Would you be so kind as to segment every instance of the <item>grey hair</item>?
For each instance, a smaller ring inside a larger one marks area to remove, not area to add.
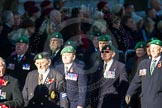
[[[14,13],[10,10],[7,10],[3,12],[2,17],[2,21],[4,22],[8,22],[12,16],[13,14]]]
[[[1,57],[0,56],[0,61],[2,61],[2,63],[5,67],[6,65],[5,60]]]

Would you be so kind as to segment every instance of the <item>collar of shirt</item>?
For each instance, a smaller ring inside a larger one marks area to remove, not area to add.
[[[23,54],[21,55],[17,55],[17,57],[21,57],[21,58],[25,55]]]
[[[161,57],[161,56],[156,57],[158,58],[152,58],[151,63],[152,64],[155,59],[156,61],[156,66],[159,61]]]
[[[66,72],[68,69],[68,72],[71,67],[73,63],[69,63],[71,64],[66,64],[64,67],[64,72]],[[67,66],[67,70],[66,69]]]
[[[109,62],[104,62],[105,65],[107,63],[106,70],[104,71],[109,71],[110,68],[113,62],[113,60],[112,58]]]

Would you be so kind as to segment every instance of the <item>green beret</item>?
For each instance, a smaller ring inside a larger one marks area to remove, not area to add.
[[[158,38],[154,37],[150,38],[148,41],[147,39],[147,43],[148,43],[154,40],[158,40]]]
[[[62,34],[58,32],[55,32],[51,34],[50,38],[58,38],[63,39],[63,38]]]
[[[67,40],[64,44],[64,46],[71,46],[75,48],[76,50],[77,46],[77,43],[73,41],[68,40],[68,42]]]
[[[93,33],[93,37],[98,37],[103,35],[102,32],[100,32],[94,31]]]
[[[135,49],[140,48],[146,48],[146,43],[142,41],[138,42],[137,42],[135,46]]]
[[[108,35],[103,35],[99,37],[98,40],[99,41],[111,41],[111,37]]]
[[[40,52],[42,53],[38,53],[34,58],[34,60],[41,59],[49,59],[50,57],[48,52]]]
[[[74,47],[70,46],[67,46],[63,48],[61,52],[61,55],[65,53],[75,53],[76,51]]]
[[[111,45],[105,45],[104,47],[103,45],[102,51],[106,50],[110,50],[115,52],[116,50],[115,46]]]
[[[159,40],[154,40],[152,41],[148,44],[153,44],[157,45],[162,46],[162,42]]]
[[[16,43],[24,43],[29,44],[29,38],[26,36],[22,36],[17,39]]]

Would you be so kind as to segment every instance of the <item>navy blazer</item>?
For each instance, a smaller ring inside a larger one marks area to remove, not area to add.
[[[150,69],[151,59],[146,59],[142,61],[140,63],[135,76],[134,77],[131,83],[127,92],[128,93],[126,94],[131,96],[136,93],[138,88],[141,87],[142,89],[141,96],[140,94],[141,100],[141,104],[142,108],[161,108],[162,104],[162,73],[162,57],[161,57],[157,65],[154,70],[152,76],[150,73]]]
[[[84,64],[80,61],[74,60],[72,65],[70,69],[68,70],[71,70],[72,68],[73,72],[69,72],[69,73],[78,74],[78,78],[77,81],[73,81],[73,80],[66,79],[66,91],[68,98],[70,101],[71,102],[77,102],[77,105],[80,106],[85,106],[86,101],[87,87],[87,76],[84,69],[82,68],[84,68]],[[59,71],[65,76],[64,67],[65,69],[63,62],[62,64],[56,65],[55,69]]]

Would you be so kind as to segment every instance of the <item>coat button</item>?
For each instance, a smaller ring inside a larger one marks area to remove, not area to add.
[[[32,95],[32,94],[33,93],[29,94]]]
[[[34,100],[32,103],[33,104],[35,104]]]
[[[45,105],[43,104],[45,103],[41,102],[41,106]]]
[[[45,95],[46,99],[48,96],[49,95]]]

